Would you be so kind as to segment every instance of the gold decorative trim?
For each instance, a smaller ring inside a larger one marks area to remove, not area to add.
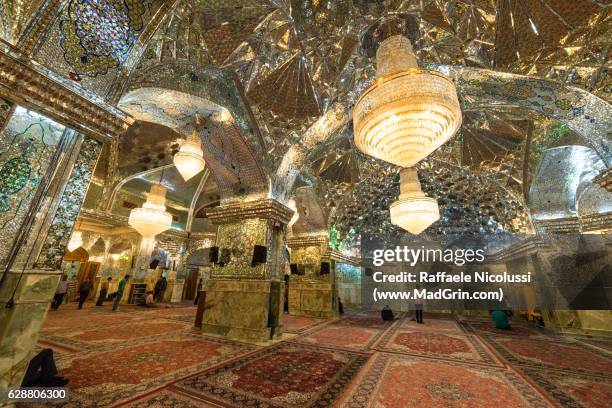
[[[104,142],[117,138],[134,122],[133,118],[120,110],[102,101],[96,101],[94,96],[88,99],[82,94],[86,92],[76,85],[61,82],[52,78],[52,74],[28,62],[21,56],[11,52],[10,48],[0,46],[0,96],[25,107],[36,111],[64,125],[98,140]]]
[[[255,218],[262,218],[277,221],[287,225],[293,214],[294,211],[277,201],[272,199],[265,199],[253,201],[227,204],[206,211],[206,216],[214,223],[218,224],[232,222],[242,219]]]
[[[608,212],[601,214],[596,214],[585,216],[580,218],[582,225],[582,232],[604,231],[612,230],[612,212]]]

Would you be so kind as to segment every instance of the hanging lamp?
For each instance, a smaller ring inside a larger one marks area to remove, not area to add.
[[[391,223],[404,229],[413,234],[419,234],[440,218],[437,201],[435,199],[428,197],[422,192],[416,169],[412,168],[405,168],[400,173],[400,195],[397,201],[391,204],[390,209]]]
[[[82,232],[80,231],[75,230],[72,234],[67,246],[68,251],[72,252],[74,251],[83,245],[83,243]]]
[[[153,184],[148,195],[146,202],[139,208],[132,209],[129,217],[128,224],[138,232],[145,238],[150,238],[170,228],[172,223],[172,215],[166,212],[165,201],[166,189],[160,184]]]
[[[353,109],[354,137],[356,146],[366,154],[402,167],[412,167],[427,156],[453,136],[461,125],[462,116],[455,86],[451,80],[439,73],[420,69],[409,40],[401,35],[394,35],[383,41],[377,51],[377,77],[373,85],[365,91]]]
[[[184,180],[187,181],[202,171],[205,167],[205,161],[203,157],[203,151],[201,145],[201,140],[196,130],[188,137],[174,156],[173,160],[174,164]]]

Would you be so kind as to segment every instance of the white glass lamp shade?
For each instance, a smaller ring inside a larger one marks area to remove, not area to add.
[[[67,245],[67,249],[71,252],[75,251],[77,249],[83,245],[82,232],[80,231],[74,231]]]
[[[183,143],[178,152],[174,155],[173,162],[179,172],[185,181],[187,181],[202,171],[205,167],[205,162],[203,158],[203,151],[201,147],[201,141],[197,133],[193,132],[191,136]]]
[[[452,81],[442,74],[419,69],[409,39],[397,34],[383,41],[377,51],[377,78],[372,86],[365,91],[353,109],[354,137],[356,146],[366,154],[402,167],[412,167],[430,154],[455,134],[461,125],[462,117],[455,86]]]
[[[166,189],[162,186],[154,183],[151,187],[147,200],[142,207],[133,209],[130,213],[128,224],[138,232],[145,238],[150,238],[170,228],[172,223],[172,215],[166,212],[165,199]]]
[[[421,189],[416,170],[412,168],[402,169],[400,176],[400,198],[390,205],[390,215],[392,224],[402,228],[415,235],[419,234],[439,219],[439,212],[438,205],[436,200],[426,196]]]

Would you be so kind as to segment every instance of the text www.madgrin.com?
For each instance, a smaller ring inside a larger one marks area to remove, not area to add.
[[[374,302],[386,300],[467,300],[496,300],[501,302],[503,299],[503,291],[501,287],[496,291],[477,291],[471,292],[458,289],[440,289],[432,291],[425,289],[414,289],[410,291],[384,291],[374,288],[373,293]]]

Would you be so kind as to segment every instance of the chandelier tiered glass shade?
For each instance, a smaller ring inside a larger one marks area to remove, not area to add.
[[[419,234],[432,224],[439,219],[439,211],[437,202],[435,199],[428,197],[422,192],[416,169],[412,168],[406,168],[401,171],[400,176],[400,195],[397,201],[391,204],[390,208],[391,222],[395,225],[404,229],[415,235]]]
[[[154,184],[151,187],[147,200],[142,207],[133,209],[130,214],[128,224],[144,237],[149,238],[154,236],[170,228],[172,223],[172,215],[166,212],[165,201],[166,190],[162,185]]]
[[[448,140],[460,128],[462,116],[455,87],[451,80],[439,73],[419,69],[416,58],[409,40],[401,35],[395,35],[383,41],[377,51],[377,77],[373,85],[365,91],[354,107],[353,113],[355,145],[364,153],[402,167],[412,167]]]
[[[202,171],[205,166],[205,162],[203,158],[203,151],[201,147],[201,141],[199,135],[194,131],[181,146],[179,150],[174,156],[173,161],[178,171],[186,182],[187,181]]]
[[[71,252],[75,251],[77,249],[83,245],[82,232],[80,231],[74,231],[67,245],[67,249]]]

